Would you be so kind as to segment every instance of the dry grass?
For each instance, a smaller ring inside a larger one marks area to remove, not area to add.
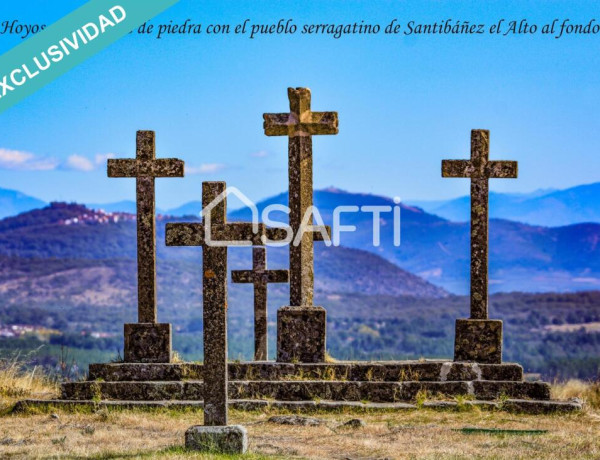
[[[269,423],[267,418],[279,412],[231,412],[230,423],[246,425],[249,433],[250,449],[249,459],[278,458],[466,458],[536,458],[553,459],[600,458],[600,386],[577,381],[553,386],[554,397],[565,399],[577,397],[587,402],[587,409],[581,414],[562,416],[543,416],[517,415],[468,407],[457,410],[437,411],[426,409],[407,411],[360,413],[347,411],[337,413],[314,413],[309,415],[325,420],[325,425],[315,427],[285,426]],[[186,451],[182,447],[185,430],[192,425],[202,423],[202,411],[135,410],[123,411],[102,409],[98,411],[62,411],[9,415],[6,410],[0,418],[0,458],[91,458],[102,459],[125,458],[234,458],[201,455]],[[57,388],[36,371],[25,371],[17,360],[0,361],[0,407],[7,408],[20,398],[51,396]],[[467,427],[521,430],[548,430],[543,434],[466,434],[460,430]],[[357,429],[345,428],[340,425],[353,418],[362,418],[367,426]]]
[[[592,383],[579,380],[570,380],[564,383],[556,383],[552,385],[552,397],[555,399],[568,400],[574,398],[578,398],[584,402],[590,409],[600,410],[600,383],[598,382]]]
[[[57,386],[53,383],[36,367],[28,370],[18,356],[11,358],[0,358],[0,414],[12,406],[16,400],[27,398],[48,398],[56,395],[58,392]]]
[[[269,423],[268,418],[275,413],[250,413],[231,411],[231,423],[244,424],[249,432],[251,458],[462,458],[466,457],[489,458],[534,458],[555,459],[600,458],[600,416],[592,412],[566,416],[532,416],[473,410],[464,412],[424,410],[359,414],[349,412],[310,414],[325,420],[325,425],[315,427],[285,426]],[[113,411],[101,410],[95,414],[57,412],[58,419],[46,414],[4,416],[0,425],[0,458],[206,458],[181,449],[186,428],[202,421],[202,412],[136,411]],[[544,435],[466,434],[460,431],[464,427],[497,428],[519,430],[548,430]],[[340,427],[344,422],[357,417],[365,421],[367,427],[355,429]]]

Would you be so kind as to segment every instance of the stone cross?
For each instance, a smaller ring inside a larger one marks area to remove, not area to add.
[[[338,112],[311,112],[311,93],[309,88],[288,88],[288,96],[290,104],[290,113],[264,114],[264,131],[267,136],[288,136],[289,176],[289,224],[295,237],[301,226],[302,220],[307,210],[313,206],[312,135],[330,135],[338,133]],[[313,233],[306,231],[297,247],[294,243],[289,245],[290,271],[290,306],[313,306],[314,270]],[[311,216],[309,225],[313,225]]]
[[[204,350],[203,382],[204,400],[204,426],[226,426],[228,421],[227,400],[228,402],[227,342],[227,245],[237,245],[241,242],[247,242],[252,245],[263,245],[262,237],[266,235],[264,225],[238,222],[227,223],[226,214],[226,182],[203,182],[202,189],[203,223],[169,223],[166,227],[166,246],[201,246],[203,250],[203,316],[204,332],[203,336]],[[209,230],[212,242],[218,242],[220,246],[214,246],[205,237]],[[207,215],[210,219],[210,229],[205,224]]]
[[[151,131],[138,131],[136,135],[136,159],[109,159],[107,166],[109,177],[136,177],[137,258],[138,280],[138,324],[125,324],[125,361],[159,362],[170,361],[170,324],[157,324],[156,281],[156,270],[155,177],[184,177],[184,161],[173,158],[157,159],[155,151],[155,133]]]
[[[502,320],[488,320],[488,233],[489,215],[488,211],[489,185],[489,178],[517,178],[517,161],[489,161],[489,130],[471,130],[471,160],[442,160],[442,177],[467,177],[471,179],[471,294],[470,319],[456,319],[454,361],[467,361],[491,364],[498,364],[502,362]]]
[[[253,270],[236,270],[232,271],[232,281],[235,283],[253,283],[254,287],[254,322],[255,348],[254,359],[258,361],[268,360],[267,318],[267,287],[268,283],[285,283],[289,281],[289,270],[267,270],[266,265],[266,249],[262,247],[257,247],[253,249]]]
[[[517,178],[517,161],[489,161],[489,130],[471,130],[471,160],[442,160],[442,176],[456,178],[471,178],[471,319],[488,319],[488,227],[489,221],[488,214],[489,178]]]

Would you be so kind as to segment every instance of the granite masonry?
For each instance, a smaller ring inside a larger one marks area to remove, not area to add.
[[[302,239],[289,245],[290,283],[290,305],[279,309],[277,317],[277,362],[321,362],[325,361],[326,345],[326,312],[324,308],[313,305],[314,283],[314,256],[313,245],[315,233],[322,236],[327,233],[325,229],[312,227],[313,186],[312,135],[332,135],[338,133],[338,112],[311,112],[311,91],[307,88],[287,88],[290,107],[290,113],[264,113],[264,131],[267,136],[288,136],[289,222],[295,239],[300,232]]]
[[[204,220],[210,223],[167,223],[166,238],[167,246],[202,246],[202,288],[204,331],[204,424],[208,426],[227,426],[227,245],[242,242],[255,245],[263,244],[261,238],[264,234],[264,225],[253,226],[253,224],[241,222],[227,223],[227,198],[225,182],[202,182],[202,204]],[[208,233],[212,241],[208,241]]]
[[[171,361],[171,325],[157,323],[156,280],[155,177],[184,177],[184,162],[176,158],[156,159],[155,144],[155,133],[151,131],[138,131],[136,137],[136,159],[108,159],[108,176],[113,178],[136,177],[137,241],[138,290],[138,323],[124,324],[124,359],[128,362],[152,362],[159,363]]]
[[[253,270],[234,270],[231,274],[233,283],[252,283],[254,286],[254,330],[255,344],[254,359],[258,361],[268,360],[267,312],[267,289],[268,283],[285,283],[289,282],[289,270],[267,270],[266,248],[262,247],[255,247],[253,250]]]
[[[442,176],[453,178],[471,178],[471,291],[470,295],[471,313],[469,319],[458,319],[456,323],[455,348],[454,361],[473,361],[483,363],[502,363],[502,321],[488,319],[488,248],[489,244],[488,231],[489,219],[488,214],[489,178],[517,178],[517,161],[489,161],[489,144],[490,134],[488,130],[472,130],[471,135],[471,160],[442,160]]]

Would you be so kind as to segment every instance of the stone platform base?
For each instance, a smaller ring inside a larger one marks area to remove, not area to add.
[[[543,400],[550,399],[550,386],[543,382],[493,381],[455,381],[431,382],[407,381],[403,382],[327,381],[305,380],[301,381],[229,381],[229,399],[271,399],[285,401],[304,401],[318,399],[342,401],[366,401],[379,403],[416,401],[418,395],[425,393],[433,396],[448,397],[462,396],[484,400],[495,400],[507,397]],[[63,384],[62,399],[77,400],[92,400],[96,399],[152,401],[173,399],[178,400],[203,400],[204,384],[198,380],[186,380],[169,382],[144,381],[128,382],[76,382]]]
[[[308,307],[294,306],[286,306],[279,309],[277,313],[277,361],[285,363],[299,362],[304,363],[321,363],[325,361],[326,345],[326,311],[323,307],[313,306]]]
[[[237,425],[231,426],[194,426],[189,428],[185,434],[185,444],[186,448],[203,452],[213,453],[236,454],[243,454],[247,451],[248,443],[247,433],[244,427]]]
[[[547,383],[523,381],[523,368],[515,363],[483,364],[470,362],[430,361],[419,361],[307,363],[300,364],[263,362],[230,363],[228,367],[229,379],[229,398],[250,407],[250,401],[259,406],[275,401],[279,404],[297,407],[311,407],[318,400],[342,405],[380,404],[414,404],[423,398],[431,400],[472,400],[504,403],[506,399],[550,402],[550,387]],[[172,400],[174,405],[198,406],[204,398],[203,365],[193,363],[149,364],[139,363],[91,364],[88,381],[66,383],[62,385],[61,401],[99,401],[121,403],[138,402],[149,406],[160,405]]]
[[[502,330],[503,324],[501,320],[457,319],[455,326],[455,344],[454,361],[471,361],[479,363],[498,364],[502,363]]]
[[[483,410],[501,410],[513,413],[538,414],[558,414],[575,413],[582,410],[582,403],[573,401],[507,399],[500,402],[476,400],[466,400],[461,402],[438,400],[426,401],[420,406],[416,404],[400,402],[394,403],[380,403],[345,401],[328,401],[324,400],[306,401],[248,400],[229,400],[229,407],[236,410],[251,411],[282,410],[288,412],[299,413],[331,411],[336,412],[347,410],[354,412],[393,411],[416,410],[420,408],[439,410],[461,410],[467,407],[477,407]],[[103,409],[159,409],[182,410],[195,409],[199,411],[203,409],[203,401],[164,400],[160,401],[119,401],[103,400],[99,401],[85,400],[32,400],[21,400],[14,406],[13,413],[19,413],[26,412],[30,410],[49,412],[58,409],[69,410],[73,409],[86,408],[93,411]]]
[[[132,363],[171,363],[171,344],[172,340],[171,329],[171,324],[165,323],[129,323],[124,325],[124,361]]]
[[[230,380],[259,381],[289,380],[366,381],[370,382],[433,381],[467,381],[480,380],[503,381],[523,381],[523,368],[517,363],[485,364],[436,360],[420,360],[418,361],[344,361],[329,363],[284,363],[264,361],[229,363],[228,367]],[[203,365],[195,363],[152,364],[136,363],[109,363],[105,364],[90,364],[88,381],[100,380],[108,382],[125,381],[160,381],[203,380]]]

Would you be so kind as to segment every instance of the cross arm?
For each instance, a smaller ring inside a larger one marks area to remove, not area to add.
[[[123,159],[108,159],[108,177],[184,177],[184,161],[173,158],[162,158],[151,160]]]
[[[289,282],[289,270],[280,269],[278,270],[266,270],[267,280],[268,283],[285,283]]]
[[[264,224],[258,224],[258,231],[254,233],[255,227],[252,223],[238,222],[234,222],[211,227],[211,232],[215,230],[215,234],[210,236],[217,241],[249,242],[254,246],[264,246],[262,239],[266,232],[266,228]]]
[[[317,135],[338,134],[338,116],[337,112],[308,112],[303,120],[299,120],[295,114],[291,113],[283,113],[263,114],[264,123],[263,128],[267,136],[278,136],[287,135],[291,136],[302,135]]]
[[[292,114],[288,113],[266,113],[262,115],[264,121],[263,126],[266,136],[278,136],[287,135],[290,131],[290,127],[294,122],[294,118]],[[297,123],[297,119],[295,122]]]
[[[302,122],[301,126],[305,128],[308,134],[313,135],[327,135],[338,134],[339,128],[338,113],[331,111],[329,112],[310,112],[308,122],[304,121]]]
[[[204,244],[204,225],[200,223],[167,223],[166,226],[165,237],[167,246],[200,246]]]
[[[216,243],[221,243],[230,242],[234,245],[240,242],[247,242],[254,246],[260,246],[264,245],[261,238],[265,233],[265,228],[264,224],[258,224],[258,232],[254,234],[252,224],[248,223],[243,223],[235,222],[233,223],[212,225],[210,229],[210,239]],[[206,225],[198,223],[168,223],[166,226],[166,246],[198,246],[209,245],[206,238]]]
[[[232,283],[254,283],[254,272],[251,270],[231,270]]]
[[[517,178],[518,174],[518,161],[488,161],[486,175],[491,178]]]
[[[313,234],[313,241],[331,241],[331,230],[330,226],[313,226],[314,229]],[[283,241],[287,236],[286,228],[276,227],[270,227],[266,229],[266,237],[271,241]],[[326,240],[322,234],[324,232],[329,236]]]
[[[107,169],[108,177],[137,177],[137,160],[133,159],[108,159],[107,165]]]
[[[474,168],[470,160],[442,160],[442,177],[473,177]]]

